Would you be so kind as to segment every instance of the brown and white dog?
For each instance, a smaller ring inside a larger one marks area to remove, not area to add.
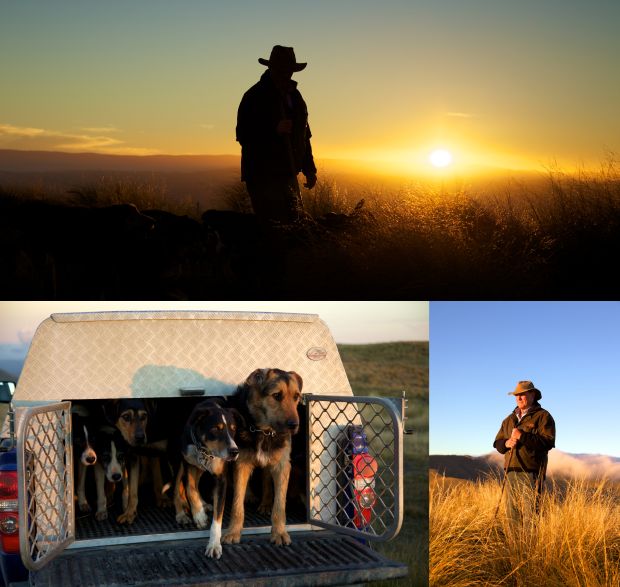
[[[181,435],[181,452],[183,460],[180,464],[177,475],[174,494],[176,520],[180,525],[192,522],[186,512],[191,509],[192,519],[198,528],[207,528],[207,516],[204,503],[199,492],[199,485],[202,475],[207,471],[214,479],[213,498],[213,514],[209,542],[204,553],[207,557],[220,559],[222,552],[220,539],[227,485],[227,463],[237,459],[239,451],[234,439],[241,418],[236,410],[224,408],[215,400],[206,400],[196,406],[189,417]]]
[[[268,368],[255,370],[229,399],[230,405],[238,410],[246,424],[237,431],[236,439],[240,452],[234,468],[234,495],[230,525],[223,539],[224,543],[239,543],[244,520],[244,500],[250,476],[255,467],[265,468],[273,479],[274,495],[272,514],[271,542],[277,545],[289,545],[291,540],[286,530],[286,497],[290,472],[291,437],[299,430],[299,415],[297,409],[301,397],[302,379],[297,373]]]

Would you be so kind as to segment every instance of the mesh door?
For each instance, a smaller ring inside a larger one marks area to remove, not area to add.
[[[25,566],[31,570],[37,570],[56,556],[74,539],[73,496],[71,436],[70,402],[56,404],[27,409],[20,419],[17,439],[18,447],[20,553]]]
[[[308,409],[308,519],[312,524],[372,540],[383,541],[391,539],[399,532],[402,522],[402,417],[391,399],[368,397],[316,396],[310,395],[305,398]]]

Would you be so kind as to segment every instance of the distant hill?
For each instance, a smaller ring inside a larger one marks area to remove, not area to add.
[[[477,480],[483,478],[491,473],[501,470],[500,466],[496,463],[491,462],[488,457],[484,456],[480,457],[475,457],[460,455],[429,455],[429,469],[436,470],[438,474],[444,475],[448,477],[471,480]]]
[[[86,153],[4,150],[0,150],[0,187],[9,192],[22,193],[32,192],[49,197],[65,196],[68,191],[79,191],[95,189],[100,192],[112,189],[111,185],[118,183],[125,187],[139,185],[142,192],[158,194],[173,201],[191,200],[200,204],[203,209],[225,207],[222,194],[224,189],[240,181],[240,160],[238,156],[224,155],[171,156],[167,155],[141,156],[127,156]]]
[[[160,172],[184,172],[219,169],[238,169],[240,160],[238,156],[228,155],[187,155],[179,156],[165,155],[131,156],[110,155],[90,153],[72,153],[44,151],[28,151],[0,149],[0,171],[18,173],[82,171],[95,170],[105,171]]]

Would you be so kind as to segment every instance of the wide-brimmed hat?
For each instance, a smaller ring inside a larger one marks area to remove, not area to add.
[[[272,48],[269,61],[259,57],[258,61],[263,65],[272,67],[276,69],[285,69],[295,72],[303,70],[307,65],[307,63],[297,63],[293,48],[277,45]]]
[[[513,392],[508,392],[508,395],[517,395],[532,391],[536,392],[536,401],[540,400],[542,397],[541,391],[537,389],[532,382],[528,380],[518,382],[516,387]]]

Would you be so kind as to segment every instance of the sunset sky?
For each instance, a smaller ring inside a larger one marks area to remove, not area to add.
[[[620,78],[618,74],[620,3],[616,0],[423,0],[342,0],[237,2],[136,0],[132,1],[23,0],[2,2],[0,10],[0,67],[3,89],[0,95],[0,148],[124,154],[239,154],[234,132],[237,107],[243,92],[256,82],[264,70],[256,59],[267,58],[274,43],[294,46],[298,60],[310,65],[295,76],[309,107],[315,157],[379,161],[387,169],[412,172],[429,167],[428,154],[439,147],[452,153],[455,166],[538,167],[555,161],[568,166],[600,162],[608,151],[620,150]]]

